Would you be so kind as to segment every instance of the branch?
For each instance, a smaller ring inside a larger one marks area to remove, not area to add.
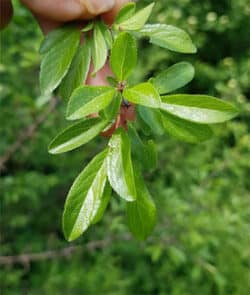
[[[7,162],[8,163],[15,152],[20,149],[25,141],[29,139],[34,137],[39,126],[47,119],[50,114],[55,108],[59,101],[56,97],[53,97],[50,101],[49,107],[41,114],[36,118],[32,124],[25,129],[21,131],[17,137],[16,141],[11,145],[8,147],[5,153],[1,158],[0,156],[0,173],[5,170],[6,166]]]
[[[72,246],[66,247],[61,249],[51,250],[35,253],[29,253],[11,256],[0,256],[0,265],[8,265],[19,264],[28,265],[32,262],[48,260],[50,260],[61,257],[66,258],[70,257],[71,256],[75,253],[81,250],[85,249],[91,252],[97,249],[101,249],[105,248],[111,244],[113,242],[117,240],[121,240],[126,241],[131,239],[131,235],[126,235],[119,238],[111,237],[101,240],[91,241],[86,244],[82,246]]]

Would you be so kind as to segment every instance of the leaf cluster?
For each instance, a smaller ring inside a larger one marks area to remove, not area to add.
[[[154,5],[153,3],[136,12],[134,3],[129,3],[123,7],[118,14],[111,29],[100,20],[91,21],[82,31],[72,26],[67,26],[54,31],[47,36],[41,46],[40,51],[43,56],[41,65],[40,78],[41,89],[44,95],[56,90],[68,101],[66,115],[67,120],[79,120],[56,136],[49,146],[49,152],[53,154],[61,153],[72,150],[86,143],[101,133],[106,131],[115,126],[108,144],[107,148],[96,156],[75,180],[68,194],[63,215],[63,228],[66,239],[70,241],[76,239],[91,225],[100,220],[110,199],[112,189],[119,196],[127,202],[127,222],[130,230],[137,239],[145,239],[153,229],[156,222],[156,208],[142,178],[142,171],[155,168],[156,156],[154,142],[149,140],[145,144],[136,131],[140,127],[147,136],[153,133],[161,134],[165,131],[180,140],[192,143],[197,143],[208,139],[214,134],[209,124],[222,123],[236,116],[238,111],[234,106],[217,98],[203,95],[168,94],[184,86],[194,78],[194,68],[189,62],[179,62],[147,81],[136,85],[129,85],[128,80],[136,66],[138,56],[136,38],[149,38],[150,43],[174,51],[182,53],[195,53],[197,49],[186,32],[173,26],[161,24],[146,24]],[[91,75],[95,75],[105,64],[108,57],[114,76],[108,78],[109,86],[95,86],[81,85],[86,81],[92,60],[94,67]],[[139,122],[133,123],[127,117],[124,124],[119,123],[121,109],[135,106]],[[137,162],[133,163],[132,154],[137,155]],[[84,40],[82,44],[82,33]]]

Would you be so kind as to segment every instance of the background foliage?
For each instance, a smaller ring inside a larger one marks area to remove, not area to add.
[[[31,258],[14,263],[5,263],[1,269],[1,289],[4,294],[106,294],[110,295],[141,294],[241,294],[249,294],[250,288],[250,181],[250,137],[249,133],[250,115],[249,97],[250,93],[250,53],[249,48],[250,8],[248,0],[228,1],[163,0],[158,1],[151,20],[176,25],[188,31],[199,49],[197,55],[184,55],[172,53],[144,42],[140,44],[140,61],[133,78],[135,82],[150,77],[176,62],[184,60],[189,61],[196,67],[196,77],[182,92],[211,94],[236,104],[241,109],[241,116],[223,126],[215,126],[216,137],[208,142],[195,146],[179,142],[167,136],[156,136],[159,154],[158,169],[146,174],[147,183],[159,209],[158,224],[151,238],[142,243],[132,240],[124,224],[125,220],[122,201],[114,197],[102,222],[89,231],[79,240],[69,245],[63,238],[61,230],[61,217],[65,195],[72,181],[93,155],[100,151],[105,139],[99,139],[78,150],[59,156],[52,156],[47,153],[48,143],[66,123],[63,118],[65,106],[62,102],[56,108],[31,136],[11,157],[7,163],[0,179],[1,205],[1,252],[2,256],[42,252],[42,260],[34,262]],[[4,156],[12,143],[16,141],[21,131],[27,129],[48,108],[47,97],[39,97],[38,74],[40,58],[37,52],[42,36],[31,14],[15,1],[15,16],[8,28],[1,32],[1,54],[0,73],[1,77],[0,118],[0,156]],[[50,259],[45,259],[46,251],[66,248],[60,258],[58,252],[53,252]],[[145,5],[151,1],[141,0],[138,5]],[[72,244],[78,248],[68,249]]]

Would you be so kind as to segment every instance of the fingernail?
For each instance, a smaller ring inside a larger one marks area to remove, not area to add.
[[[110,10],[114,7],[115,3],[115,0],[87,0],[89,1],[85,1],[84,3],[86,7],[91,14],[96,15],[106,12]]]

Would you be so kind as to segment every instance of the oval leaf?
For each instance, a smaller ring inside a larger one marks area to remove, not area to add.
[[[179,118],[166,112],[162,112],[162,119],[165,129],[169,134],[178,139],[184,141],[191,143],[198,143],[207,140],[213,136],[213,132],[211,128],[207,125],[199,124],[182,119]]]
[[[79,44],[80,38],[80,31],[76,29],[74,30],[68,31],[64,39],[61,40],[54,44],[53,45],[50,50],[46,53],[41,62],[40,77],[40,86],[42,93],[46,94],[51,93],[56,89],[68,71],[72,60]]]
[[[66,116],[68,120],[72,120],[79,119],[91,114],[96,113],[105,108],[110,104],[115,94],[115,89],[111,87],[103,86],[80,86],[75,90],[70,98],[67,108]]]
[[[150,38],[150,42],[164,48],[174,51],[184,53],[196,53],[196,48],[188,34],[183,30],[176,27],[170,25],[160,24],[146,24],[140,31],[141,36],[146,36]]]
[[[136,191],[135,186],[134,175],[131,158],[131,147],[129,138],[125,131],[121,128],[114,133],[109,142],[109,150],[107,158],[107,171],[109,182],[116,193],[127,201],[134,201],[136,198]]]
[[[76,28],[72,26],[67,25],[54,30],[48,33],[45,37],[41,44],[39,51],[40,54],[44,54],[46,53],[56,45],[61,43],[64,39],[68,37],[69,34],[76,31]]]
[[[137,107],[140,116],[143,121],[151,130],[151,131],[157,135],[162,135],[164,134],[164,130],[162,120],[160,111],[159,111],[155,109],[150,109],[146,107],[140,106]]]
[[[157,159],[157,155],[155,146],[154,142],[150,139],[145,145],[139,136],[136,130],[131,123],[128,130],[132,145],[132,153],[136,158],[138,160],[138,164],[143,168],[145,168],[145,170],[149,170],[154,168],[156,167]]]
[[[229,120],[237,115],[238,112],[236,108],[232,105],[219,99],[210,96],[200,95],[191,95],[180,94],[176,95],[162,96],[162,101],[161,108],[166,111],[178,117],[191,121],[198,123],[205,124],[220,123]]]
[[[109,202],[111,197],[112,191],[112,189],[108,182],[107,182],[105,187],[104,190],[102,197],[100,201],[100,204],[97,211],[96,212],[94,218],[93,216],[92,224],[95,224],[99,222],[102,218]]]
[[[159,93],[160,94],[165,94],[173,91],[184,86],[192,80],[195,72],[193,67],[190,63],[184,62],[180,62],[170,67],[166,70],[162,72],[154,78],[150,80]]]
[[[118,25],[118,28],[121,30],[138,30],[142,28],[147,21],[151,13],[154,6],[154,3],[152,3],[140,10],[138,12],[128,19],[122,22]]]
[[[74,149],[86,143],[91,140],[96,136],[106,127],[108,123],[98,118],[91,118],[86,120],[72,125],[67,128],[57,135],[52,141],[49,146],[49,153],[55,154],[66,152]]]
[[[89,43],[86,38],[83,46],[79,45],[78,49],[73,59],[68,72],[64,79],[62,81],[59,91],[61,96],[65,99],[69,99],[73,91],[82,84],[84,84],[86,80],[89,70],[90,66],[91,54]]]
[[[137,52],[136,43],[134,37],[129,34],[130,33],[124,32],[119,34],[117,38],[115,39],[111,52],[110,61],[110,65],[112,70],[116,76],[119,81],[122,81],[128,78],[128,77],[131,73],[135,67],[137,62]]]
[[[128,226],[132,234],[139,240],[144,240],[150,235],[153,230],[155,226],[157,217],[155,204],[154,203],[146,187],[143,178],[137,171],[135,175],[136,182],[137,196],[137,200],[133,202],[127,204],[127,220]]]
[[[147,82],[148,83],[142,83],[135,86],[131,88],[126,88],[123,92],[123,96],[129,101],[138,104],[153,108],[159,108],[161,103],[160,97],[158,93],[152,84]]]
[[[99,71],[104,65],[107,59],[107,57],[108,51],[106,42],[104,36],[103,36],[101,27],[99,22],[96,22],[94,26],[93,34],[92,49],[92,56],[94,67],[94,69],[92,75],[95,75],[97,71]]]
[[[77,238],[90,226],[96,215],[99,209],[102,202],[102,198],[105,186],[106,180],[106,165],[105,160],[107,153],[107,149],[94,158],[83,171],[76,179],[73,184],[68,194],[65,205],[63,215],[63,230],[65,237],[69,242]]]
[[[120,10],[117,15],[116,15],[114,24],[119,24],[126,20],[132,16],[134,15],[136,6],[135,3],[131,2],[130,2],[126,4],[120,9]]]

